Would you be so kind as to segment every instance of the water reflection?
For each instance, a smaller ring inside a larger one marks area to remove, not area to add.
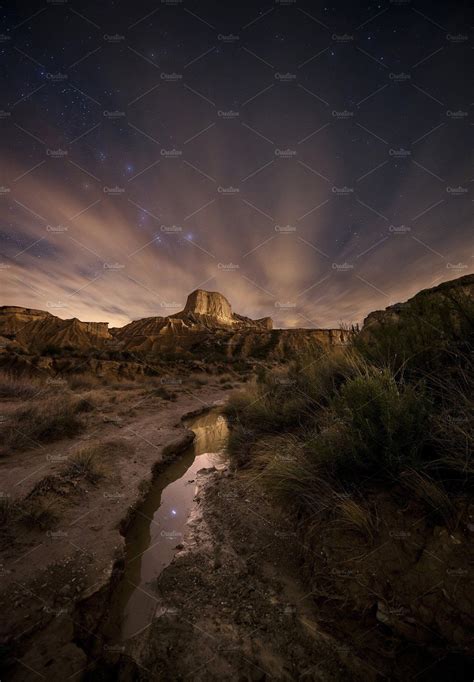
[[[184,538],[185,526],[191,512],[195,490],[195,476],[200,469],[223,463],[228,431],[226,420],[216,410],[187,421],[186,426],[194,431],[196,436],[192,445],[156,479],[147,498],[138,511],[135,521],[127,533],[126,548],[126,567],[118,597],[121,623],[121,639],[127,639],[146,627],[151,621],[159,602],[154,586],[161,572],[170,563]]]

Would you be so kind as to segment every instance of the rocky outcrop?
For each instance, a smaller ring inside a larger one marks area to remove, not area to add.
[[[266,330],[271,330],[273,326],[271,318],[267,317],[255,320],[233,313],[229,301],[221,294],[217,292],[210,292],[199,289],[192,292],[188,297],[184,310],[173,317],[184,320],[190,326],[196,325],[208,328],[223,327]]]
[[[199,289],[194,291],[188,296],[186,304],[182,314],[190,316],[194,315],[198,316],[203,315],[214,319],[223,324],[231,324],[233,323],[231,306],[227,299],[221,294],[217,292],[210,292]]]
[[[198,289],[189,295],[184,309],[175,315],[164,317],[150,317],[134,321],[124,327],[111,330],[116,341],[121,344],[122,349],[136,352],[186,354],[202,354],[205,349],[213,349],[232,346],[231,338],[236,334],[247,336],[249,348],[267,345],[268,335],[272,329],[272,320],[268,317],[256,320],[233,313],[230,303],[222,294]],[[239,340],[236,344],[241,345]]]
[[[416,316],[429,311],[432,307],[436,306],[438,310],[442,307],[444,312],[455,321],[460,315],[460,300],[474,302],[474,275],[467,275],[457,279],[445,282],[435,287],[423,290],[405,302],[392,305],[383,310],[371,312],[364,320],[362,334],[369,336],[372,330],[393,324],[397,324],[407,316]]]
[[[221,294],[217,292],[210,292],[198,289],[194,291],[188,296],[186,304],[183,310],[177,314],[165,317],[158,316],[136,320],[121,328],[113,329],[112,333],[116,339],[135,345],[138,337],[148,338],[147,347],[152,346],[157,337],[161,338],[184,335],[189,332],[194,332],[242,329],[268,330],[272,329],[272,318],[264,318],[260,320],[255,320],[233,313],[229,301]],[[136,341],[131,341],[134,337]]]

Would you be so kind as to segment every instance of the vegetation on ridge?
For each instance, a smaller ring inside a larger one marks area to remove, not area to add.
[[[453,499],[468,490],[474,473],[474,402],[471,394],[474,381],[474,305],[462,292],[454,292],[455,300],[425,296],[400,306],[396,316],[387,315],[367,328],[347,349],[326,353],[322,350],[278,372],[262,371],[256,381],[233,395],[226,409],[233,425],[230,444],[231,453],[237,466],[258,468],[262,480],[272,492],[301,513],[309,515],[327,509],[346,514],[349,499],[355,504],[371,489],[392,486],[407,490],[448,522],[451,518]]]

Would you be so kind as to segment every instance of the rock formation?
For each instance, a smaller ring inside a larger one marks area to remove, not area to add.
[[[93,350],[105,350],[152,354],[159,360],[166,355],[200,358],[248,358],[255,357],[272,360],[287,359],[310,350],[316,345],[332,346],[346,343],[349,336],[344,330],[274,330],[271,318],[267,317],[256,320],[234,313],[229,302],[222,294],[198,289],[189,294],[184,310],[174,315],[150,317],[137,320],[122,327],[109,330],[107,323],[85,322],[75,319],[64,320],[44,311],[12,306],[0,308],[0,342],[4,351],[14,350],[39,354],[46,352],[66,350],[70,352],[79,351],[83,354]]]
[[[40,353],[48,348],[60,350],[68,348],[85,351],[95,348],[102,348],[112,337],[108,329],[108,322],[83,322],[75,318],[64,320],[45,311],[13,306],[0,307],[0,328],[1,344],[4,348],[10,346],[14,348]]]
[[[229,301],[221,294],[217,292],[209,292],[201,289],[197,289],[188,296],[184,310],[174,317],[182,319],[189,324],[200,324],[206,327],[221,326],[234,328],[247,328],[267,330],[271,330],[273,326],[271,318],[267,317],[261,319],[255,320],[233,313]]]
[[[189,295],[184,309],[181,315],[193,316],[205,316],[214,319],[222,324],[232,324],[233,322],[231,305],[223,295],[217,292],[209,292],[198,288]]]

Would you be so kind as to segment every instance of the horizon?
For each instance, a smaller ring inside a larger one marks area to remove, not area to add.
[[[7,307],[17,307],[23,309],[32,309],[51,314],[63,320],[77,319],[81,322],[93,322],[106,324],[110,328],[119,328],[124,327],[131,323],[145,318],[136,317],[120,325],[116,325],[107,320],[82,319],[76,316],[68,317],[63,317],[49,310],[44,310],[25,305],[6,304],[0,306],[0,309]],[[339,326],[325,327],[318,327],[317,329],[325,330],[334,329],[343,329],[354,325],[358,325],[362,327],[364,321],[368,314],[376,311],[372,310],[367,313],[362,320],[349,323],[341,322]],[[168,315],[154,315],[146,316],[149,318],[158,317],[172,317],[178,313],[183,312],[186,302],[183,306]],[[200,289],[196,289],[187,294],[186,300],[194,293],[198,291],[205,291],[206,293],[217,294],[223,296],[222,292]],[[273,329],[311,329],[315,327],[305,327],[302,325],[299,327],[285,327],[273,325]],[[414,297],[410,295],[407,299],[401,300],[393,303],[379,310],[385,310],[396,303],[404,303]],[[414,295],[425,289],[435,288],[443,282],[439,282],[431,287],[425,287],[414,293]],[[225,296],[232,309],[232,313],[242,314],[235,310],[231,300]],[[445,282],[454,281],[466,276],[465,274],[451,280],[442,280]],[[261,319],[259,318],[250,318],[253,319]],[[56,310],[53,306],[52,310]]]

